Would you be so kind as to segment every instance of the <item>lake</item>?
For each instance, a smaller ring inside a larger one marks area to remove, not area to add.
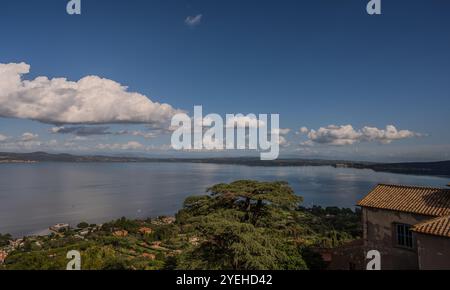
[[[385,183],[444,187],[450,181],[445,178],[382,173],[366,170],[324,167],[253,167],[229,165],[176,163],[39,163],[35,164],[0,164],[0,233],[10,233],[16,236],[38,234],[46,230],[51,225],[58,223],[68,223],[75,226],[78,222],[100,223],[124,216],[131,218],[143,218],[161,215],[171,215],[177,212],[186,197],[205,193],[206,188],[217,183],[230,182],[241,179],[254,179],[264,181],[284,180],[289,182],[298,195],[304,196],[304,206],[318,205],[327,206],[352,207],[378,183]]]

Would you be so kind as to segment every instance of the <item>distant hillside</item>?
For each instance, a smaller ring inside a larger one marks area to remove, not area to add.
[[[186,163],[196,163],[219,164],[254,166],[264,166],[273,167],[280,166],[287,167],[310,166],[331,166],[339,168],[371,169],[375,171],[396,173],[420,175],[446,176],[450,176],[450,161],[432,162],[396,163],[386,163],[358,162],[343,160],[297,159],[282,159],[271,161],[262,161],[257,158],[248,157],[232,158],[157,158],[104,156],[100,155],[86,156],[80,156],[68,154],[51,154],[43,152],[35,152],[33,153],[0,153],[0,163],[23,163],[46,162],[103,162],[120,163],[135,162]]]
[[[342,166],[351,167],[366,166],[374,163],[364,162],[358,162],[334,160],[304,159],[282,159],[271,161],[262,161],[258,158],[254,157],[222,158],[157,158],[135,157],[116,156],[90,155],[80,156],[82,155],[60,154],[51,154],[44,152],[35,152],[33,153],[0,153],[0,163],[23,162],[167,162],[199,163],[222,164],[254,166],[337,166]]]
[[[374,164],[365,166],[365,168],[371,169],[375,171],[379,171],[395,173],[411,174],[418,175],[425,175],[446,176],[450,176],[450,161],[442,161],[440,162],[426,162],[404,163],[378,164]]]
[[[104,156],[80,156],[68,154],[51,154],[43,152],[36,152],[32,153],[0,153],[0,163],[25,162],[31,162],[29,161],[38,162],[134,162],[145,161],[145,158],[114,157]]]

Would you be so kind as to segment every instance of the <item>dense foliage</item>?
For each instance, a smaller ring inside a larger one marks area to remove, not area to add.
[[[9,245],[9,240],[11,240],[11,235],[8,234],[4,235],[0,234],[0,247],[3,247]]]
[[[8,269],[65,269],[67,262],[66,253],[71,250],[79,250],[82,255],[82,269],[89,269],[245,269],[321,269],[327,266],[315,249],[336,247],[359,236],[359,213],[348,209],[314,207],[310,209],[300,207],[302,201],[285,182],[261,182],[244,180],[226,184],[219,184],[209,188],[207,195],[193,196],[186,199],[181,210],[176,214],[176,221],[165,217],[145,220],[130,220],[123,218],[99,226],[80,223],[77,229],[45,237],[28,237],[23,240],[21,246],[9,254],[4,266]]]

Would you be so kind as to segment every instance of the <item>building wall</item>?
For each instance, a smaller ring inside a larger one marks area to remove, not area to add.
[[[356,240],[345,245],[332,249],[332,258],[328,266],[328,269],[333,270],[366,270],[366,262],[364,245],[362,240]]]
[[[381,270],[412,270],[419,269],[417,247],[410,249],[403,248],[396,246],[396,238],[394,228],[395,223],[414,225],[423,221],[432,218],[430,217],[385,210],[368,208],[362,208],[363,220],[364,248],[368,250],[378,250],[381,254]]]
[[[447,238],[429,235],[417,234],[418,253],[419,259],[419,268],[422,270],[450,270],[450,238]]]

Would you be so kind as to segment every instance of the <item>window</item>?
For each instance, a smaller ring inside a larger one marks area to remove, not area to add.
[[[413,248],[413,238],[411,230],[411,226],[403,224],[396,224],[396,228],[397,244],[399,246],[409,248]]]

